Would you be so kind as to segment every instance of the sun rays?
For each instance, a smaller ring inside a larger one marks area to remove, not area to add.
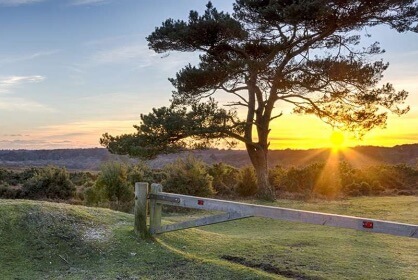
[[[333,199],[340,195],[341,188],[340,163],[340,155],[339,150],[333,147],[329,151],[329,155],[327,160],[324,165],[324,166],[315,183],[313,191],[314,194],[318,194],[325,197]]]
[[[328,152],[327,158],[320,173],[317,178],[313,190],[314,194],[326,197],[332,199],[336,198],[341,195],[342,182],[341,165],[343,161],[356,168],[373,165],[377,165],[382,162],[376,157],[371,156],[370,152],[368,147],[365,147],[366,154],[362,152],[361,146],[355,149],[344,146],[345,138],[343,133],[335,130],[330,137],[329,150],[324,149],[322,152]]]

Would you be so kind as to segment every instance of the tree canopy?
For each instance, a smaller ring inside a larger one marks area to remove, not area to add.
[[[281,115],[283,111],[274,109],[289,103],[295,113],[315,115],[335,128],[352,131],[360,137],[375,127],[385,127],[388,112],[403,115],[410,109],[403,105],[408,93],[402,90],[397,92],[391,83],[379,84],[389,64],[372,58],[384,52],[377,42],[367,47],[360,46],[362,36],[368,36],[366,28],[384,24],[399,32],[418,31],[418,7],[415,1],[409,0],[268,0],[235,0],[233,14],[220,12],[209,2],[203,15],[191,10],[188,21],[167,19],[148,36],[149,47],[159,53],[174,51],[187,52],[199,52],[200,62],[196,65],[186,65],[170,81],[177,90],[173,93],[171,106],[155,109],[147,115],[141,115],[141,122],[135,134],[115,136],[104,134],[100,142],[112,152],[144,157],[152,157],[160,153],[175,152],[182,148],[206,146],[215,140],[228,139],[244,143],[257,174],[261,197],[274,197],[273,190],[269,187],[267,179],[267,157],[269,142],[270,122]],[[214,98],[216,93],[229,94],[236,99],[228,104],[229,109],[220,108]],[[240,120],[235,111],[245,109],[246,117]]]

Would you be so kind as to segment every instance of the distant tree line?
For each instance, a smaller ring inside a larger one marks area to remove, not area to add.
[[[177,160],[161,169],[152,169],[144,163],[134,164],[126,164],[118,162],[108,162],[102,165],[99,173],[84,172],[69,172],[64,168],[53,166],[30,168],[22,170],[10,170],[0,167],[0,198],[19,199],[63,200],[72,203],[104,207],[130,212],[134,201],[133,186],[135,182],[161,183],[165,191],[205,197],[220,197],[232,199],[237,199],[254,196],[257,192],[257,181],[254,169],[250,167],[236,168],[224,163],[209,165],[191,155]],[[288,168],[277,166],[269,170],[269,182],[275,188],[278,198],[305,199],[317,198],[330,199],[358,196],[383,195],[418,195],[418,168],[402,164],[396,165],[379,165],[360,168],[355,168],[343,160],[331,169],[324,161],[300,167],[292,167]]]
[[[23,168],[30,166],[40,166],[51,165],[65,167],[71,170],[92,170],[99,171],[102,162],[113,161],[129,162],[133,164],[140,161],[137,159],[124,157],[110,154],[106,149],[100,148],[94,148],[92,149],[69,149],[47,150],[0,150],[0,166],[16,167]],[[372,165],[377,162],[394,165],[403,163],[414,166],[418,163],[418,144],[407,144],[399,146],[389,147],[360,146],[350,149],[354,152],[359,153],[363,156],[361,160],[352,158],[346,159],[344,154],[339,155],[341,160],[349,160],[355,167]],[[326,161],[329,156],[330,151],[326,149],[295,150],[287,149],[285,150],[271,150],[269,153],[269,166],[272,167],[278,165],[285,167],[298,166],[302,161],[305,165],[317,162]],[[223,162],[238,168],[240,168],[251,164],[245,150],[229,150],[207,149],[192,152],[198,157],[208,164],[211,165],[218,162]],[[156,159],[146,162],[154,168],[163,168],[166,163],[174,161],[178,157],[184,157],[188,152],[181,154],[177,154],[165,155]]]

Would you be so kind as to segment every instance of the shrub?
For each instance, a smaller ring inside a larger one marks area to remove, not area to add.
[[[182,194],[205,197],[214,195],[215,192],[212,186],[212,182],[213,178],[207,172],[207,166],[203,161],[199,160],[192,156],[189,156],[184,159],[178,159],[174,162],[165,166],[163,169],[167,177],[163,181],[164,191]]]
[[[0,198],[11,199],[21,198],[22,196],[22,190],[19,188],[14,188],[4,183],[0,183]]]
[[[128,179],[128,166],[118,162],[108,162],[101,165],[101,170],[94,185],[90,185],[90,181],[86,182],[83,186],[84,189],[82,195],[84,198],[85,205],[104,207],[126,212],[131,212],[134,204],[134,198],[133,185],[131,185]]]
[[[71,198],[74,194],[75,188],[69,177],[69,173],[63,168],[49,166],[44,168],[34,170],[34,175],[25,182],[23,186],[23,190],[25,194],[28,198],[39,199],[43,198],[56,199],[67,199]]]
[[[126,202],[127,201],[133,200],[133,186],[131,186],[128,180],[128,170],[127,166],[121,163],[115,162],[107,162],[101,166],[101,170],[98,176],[95,186],[96,190],[95,191],[103,196],[101,200]]]
[[[372,187],[366,182],[362,182],[360,183],[353,183],[344,187],[344,193],[348,194],[350,196],[366,196],[371,194],[372,192]]]
[[[132,187],[137,182],[148,182],[149,184],[153,183],[157,183],[157,182],[154,177],[153,173],[154,173],[152,169],[147,165],[143,162],[137,163],[139,164],[129,166],[128,169],[128,180]]]
[[[239,181],[236,188],[236,191],[239,195],[244,196],[251,196],[256,194],[258,189],[256,175],[253,167],[245,167],[240,170],[239,177]]]
[[[353,197],[360,196],[361,196],[361,194],[359,190],[359,184],[354,182],[353,183],[343,186],[343,191],[346,195],[351,196],[355,196]]]
[[[161,169],[155,169],[153,170],[152,171],[152,181],[151,179],[150,183],[160,183],[164,182],[167,178],[167,175],[165,171]]]
[[[4,181],[5,179],[8,175],[8,171],[2,168],[0,168],[0,182]]]
[[[94,187],[88,187],[84,189],[84,203],[87,205],[93,206],[97,206],[98,204],[101,200],[101,196],[99,190],[93,186]]]
[[[2,168],[0,168],[0,183],[2,183],[2,182],[12,186],[16,186],[22,183],[19,177],[19,172],[9,170]]]
[[[269,170],[269,181],[271,185],[272,186],[277,190],[279,190],[283,184],[283,182],[286,176],[287,171],[281,166],[278,165],[273,168]]]
[[[213,186],[217,194],[222,195],[230,195],[234,194],[234,189],[238,182],[239,172],[237,169],[229,165],[222,163],[217,163],[209,167],[208,172],[213,178]]]
[[[23,171],[19,173],[19,178],[20,182],[24,182],[23,183],[27,180],[35,176],[38,173],[43,171],[40,171],[44,168],[31,167],[31,168],[24,169]]]
[[[370,186],[370,194],[373,195],[380,195],[384,193],[385,189],[380,183],[381,182],[375,181],[373,181]]]
[[[361,182],[359,186],[359,190],[360,194],[366,196],[371,194],[371,186],[366,182]]]
[[[313,192],[317,181],[324,167],[324,163],[315,163],[299,169],[294,167],[290,168],[282,179],[280,185],[278,186],[278,190],[291,193],[297,193],[301,194],[306,197],[310,196]]]
[[[91,182],[93,182],[97,179],[97,175],[93,174],[89,172],[74,172],[70,173],[70,178],[71,180],[75,186],[83,186],[87,184],[91,184]]]
[[[352,169],[354,170],[343,182],[343,189],[345,194],[353,196],[364,195],[379,195],[384,194],[389,195],[398,193],[399,190],[404,190],[404,193],[415,193],[418,189],[418,171],[412,167],[402,164],[398,165],[382,165],[372,166],[361,169]]]
[[[315,182],[315,186],[312,193],[313,196],[318,197],[330,199],[335,198],[341,196],[341,180],[337,168],[330,168],[330,170],[322,171],[317,178]]]

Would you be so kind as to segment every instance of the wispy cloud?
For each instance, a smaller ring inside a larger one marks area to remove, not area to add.
[[[122,46],[107,50],[99,51],[92,56],[93,62],[100,64],[107,64],[118,63],[133,62],[141,67],[145,67],[151,65],[154,58],[159,56],[142,44],[134,44],[132,45]]]
[[[132,120],[115,121],[113,120],[98,120],[96,121],[88,121],[74,122],[58,125],[50,125],[32,128],[29,130],[20,131],[14,135],[6,135],[0,136],[0,149],[23,149],[68,148],[78,148],[99,147],[99,139],[104,132],[108,132],[115,136],[124,133],[131,133],[135,131],[132,125],[136,121]]]
[[[38,75],[34,75],[32,76],[14,76],[0,77],[0,94],[9,92],[11,89],[25,83],[34,83],[44,81],[45,77]]]
[[[71,4],[72,5],[77,6],[86,5],[103,4],[111,1],[107,0],[73,0]]]
[[[67,140],[59,141],[50,141],[42,139],[14,139],[10,140],[8,139],[4,140],[0,139],[0,149],[30,149],[28,150],[37,149],[54,149],[67,148],[78,147],[76,141],[75,143]],[[84,146],[79,146],[82,147]]]
[[[55,112],[55,110],[45,105],[35,101],[28,100],[23,98],[15,97],[1,97],[0,100],[0,110],[5,111],[9,111],[14,112],[18,111],[31,112]]]
[[[11,111],[42,112],[51,112],[55,111],[55,110],[35,101],[28,100],[24,98],[9,95],[13,90],[15,88],[28,83],[37,83],[42,81],[46,78],[37,74],[32,76],[16,76],[0,77],[0,110],[5,111]]]
[[[10,7],[14,6],[18,6],[27,4],[31,4],[46,1],[44,0],[0,0],[0,6],[10,6]]]
[[[39,58],[52,55],[57,53],[60,51],[58,50],[51,50],[49,51],[42,51],[29,54],[17,55],[10,55],[6,57],[0,57],[0,64],[13,63],[25,61]]]
[[[99,38],[94,38],[90,40],[83,43],[84,46],[95,47],[100,47],[109,45],[113,45],[122,42],[126,42],[127,40],[131,40],[142,41],[145,46],[146,43],[144,39],[147,35],[143,33],[129,33],[127,34],[118,34],[118,35]]]
[[[13,7],[24,5],[34,4],[36,3],[45,2],[49,0],[0,0],[0,6]],[[112,1],[110,0],[69,0],[68,3],[72,6],[94,5],[103,4],[110,2]]]
[[[2,136],[7,137],[27,137],[31,135],[29,135],[15,134],[5,134]]]
[[[137,122],[137,120],[129,119],[131,120],[90,120],[66,123],[57,125],[48,125],[39,127],[36,131],[32,131],[31,135],[53,139],[68,138],[75,137],[79,137],[85,135],[90,135],[94,134],[98,136],[94,140],[96,144],[98,144],[98,140],[104,132],[108,132],[116,134],[134,132],[133,124]]]
[[[128,64],[132,66],[132,70],[140,69],[152,66],[158,67],[162,71],[167,71],[171,72],[181,67],[190,62],[192,63],[197,61],[198,53],[191,54],[189,53],[177,53],[177,52],[165,54],[158,54],[148,48],[145,42],[138,42],[140,43],[128,44],[121,46],[104,49],[97,51],[91,55],[88,65],[91,66],[106,64]]]

